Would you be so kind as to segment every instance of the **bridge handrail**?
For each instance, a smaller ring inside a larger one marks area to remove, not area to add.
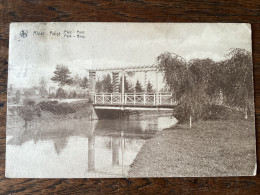
[[[144,95],[142,94],[151,95],[155,94],[157,93],[151,93],[148,92],[144,93],[125,93],[123,94],[132,95]],[[110,94],[117,95],[122,95],[122,93],[95,93],[95,95],[104,95],[102,94],[107,95],[112,95]],[[172,93],[159,93],[157,94],[165,95],[172,95]]]
[[[135,105],[172,105],[176,103],[172,98],[172,94],[170,93],[157,93],[159,94],[153,93],[127,93],[123,94],[119,93],[95,93],[94,103],[97,104],[115,104],[128,105],[126,104]]]

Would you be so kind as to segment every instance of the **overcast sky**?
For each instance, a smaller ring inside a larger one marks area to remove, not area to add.
[[[9,71],[8,78],[9,84],[13,84],[17,87],[30,87],[39,83],[39,78],[43,76],[48,80],[52,77],[57,64],[63,64],[69,67],[73,74],[77,74],[84,76],[88,74],[85,69],[107,67],[117,67],[151,65],[156,62],[156,57],[166,51],[175,53],[184,57],[187,61],[193,58],[210,58],[216,61],[224,60],[229,48],[243,48],[251,52],[251,28],[249,24],[230,24],[184,23],[175,24],[173,23],[76,23],[13,23],[10,28]],[[64,31],[72,31],[72,37],[64,37]],[[81,34],[86,38],[77,38],[77,31],[85,31]],[[60,36],[51,36],[50,31],[60,32]],[[27,33],[27,37],[24,38],[20,36],[22,30]],[[143,80],[142,74],[136,74],[136,76]],[[37,35],[35,31],[44,33],[44,35]],[[153,74],[149,75],[153,84]],[[49,86],[56,86],[49,81]]]

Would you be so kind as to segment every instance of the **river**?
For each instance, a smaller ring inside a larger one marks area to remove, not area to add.
[[[25,128],[18,122],[13,125],[8,125],[7,144],[7,148],[6,165],[10,176],[15,177],[24,177],[24,176],[36,178],[42,177],[53,178],[66,178],[121,177],[128,177],[128,172],[133,161],[145,142],[154,136],[156,132],[160,131],[173,125],[176,123],[176,119],[169,116],[140,116],[119,120],[99,120],[89,121],[82,119],[73,119],[63,120],[34,122]]]

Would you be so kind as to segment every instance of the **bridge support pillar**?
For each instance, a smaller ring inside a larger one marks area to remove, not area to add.
[[[144,91],[147,92],[148,79],[147,76],[147,71],[145,71],[145,78]]]
[[[95,89],[96,81],[96,72],[94,71],[89,71],[89,98],[91,102],[94,102]]]
[[[124,86],[125,88],[125,73],[123,70],[122,75],[122,90],[121,91],[122,95],[121,99],[121,103],[124,104],[125,100],[125,94],[124,96],[125,91]]]
[[[158,79],[158,70],[156,70],[156,105],[159,105],[159,92]]]
[[[112,73],[113,81],[113,93],[119,93],[119,72],[114,72]]]

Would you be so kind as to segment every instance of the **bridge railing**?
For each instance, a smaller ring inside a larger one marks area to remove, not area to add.
[[[172,94],[168,93],[159,93],[158,95],[155,93],[126,93],[123,95],[120,93],[97,93],[95,94],[94,95],[94,104],[115,105],[151,105],[149,106],[156,105],[173,105],[176,103],[175,102],[172,98]]]

